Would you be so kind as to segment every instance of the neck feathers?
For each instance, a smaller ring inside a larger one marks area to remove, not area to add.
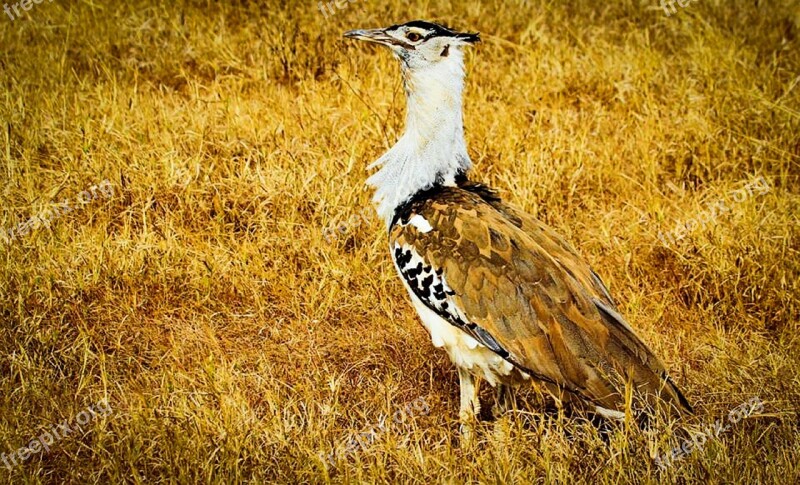
[[[407,104],[406,128],[403,135],[392,148],[369,167],[381,167],[366,183],[376,189],[373,201],[377,203],[378,214],[390,225],[396,208],[419,192],[437,185],[454,185],[456,176],[467,173],[472,164],[467,152],[463,131],[462,96],[464,85],[463,53],[458,49],[451,49],[448,57],[432,65],[412,70],[402,62]]]

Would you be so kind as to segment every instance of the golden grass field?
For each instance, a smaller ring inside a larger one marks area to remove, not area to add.
[[[110,409],[48,447],[0,470],[1,483],[798,483],[800,479],[800,282],[800,8],[795,0],[700,0],[667,17],[656,0],[618,1],[353,2],[325,17],[315,2],[84,2],[41,2],[14,21],[0,11],[0,227],[19,236],[0,243],[0,452],[11,455],[63,420],[87,420],[82,411],[106,398]],[[696,414],[645,434],[620,425],[605,439],[580,416],[544,415],[545,401],[535,390],[520,393],[517,412],[481,426],[473,448],[458,444],[458,377],[444,352],[433,349],[390,262],[383,225],[369,207],[366,167],[403,133],[404,96],[397,63],[386,50],[341,39],[347,29],[384,26],[417,18],[440,21],[461,30],[481,31],[484,42],[468,53],[465,121],[475,177],[496,187],[504,198],[545,220],[578,248],[607,283],[629,321],[662,359],[696,408]],[[653,458],[680,444],[680,429],[704,429],[750,399],[760,399],[764,407],[662,471]],[[24,227],[26,222],[65,200],[68,207],[46,227]],[[658,238],[705,217],[667,246]],[[743,195],[742,189],[761,176],[769,188]]]

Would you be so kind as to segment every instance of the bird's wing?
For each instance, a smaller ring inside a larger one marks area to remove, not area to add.
[[[465,180],[461,183],[461,188],[479,195],[483,200],[499,212],[511,223],[532,237],[553,259],[562,269],[578,280],[589,293],[611,309],[616,310],[616,305],[606,286],[601,279],[571,245],[551,228],[539,220],[524,212],[503,202],[492,190],[481,184]]]
[[[664,395],[681,410],[689,405],[669,379],[663,365],[616,311],[602,283],[593,283],[592,274],[573,265],[580,260],[572,251],[555,248],[552,237],[540,230],[527,230],[475,193],[455,187],[445,187],[407,205],[400,211],[390,231],[390,244],[397,267],[411,289],[428,307],[516,366],[541,380],[552,383],[610,409],[620,409],[624,401],[624,387],[628,381],[649,394]]]

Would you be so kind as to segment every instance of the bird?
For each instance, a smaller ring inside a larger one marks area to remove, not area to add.
[[[513,407],[515,390],[528,384],[544,390],[561,404],[578,403],[603,420],[624,420],[634,398],[628,401],[628,390],[645,409],[662,408],[678,416],[693,412],[690,404],[653,351],[642,340],[621,314],[602,279],[569,243],[545,224],[503,200],[493,188],[469,178],[472,165],[465,140],[462,104],[465,81],[464,50],[480,42],[480,33],[460,32],[434,22],[417,20],[382,28],[345,31],[344,37],[388,47],[400,63],[406,99],[406,130],[393,146],[367,168],[378,170],[365,181],[374,191],[373,204],[387,228],[390,256],[415,309],[435,348],[443,348],[457,369],[460,391],[459,417],[462,433],[469,439],[481,408],[479,389],[483,380],[495,388],[494,414],[501,415]]]

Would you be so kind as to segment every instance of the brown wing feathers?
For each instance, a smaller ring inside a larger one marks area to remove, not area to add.
[[[508,353],[507,360],[538,378],[578,394],[602,406],[617,409],[622,408],[624,382],[630,378],[635,385],[651,393],[658,393],[666,386],[667,396],[679,408],[690,409],[686,400],[668,378],[662,364],[617,313],[610,295],[600,279],[563,239],[539,221],[504,204],[484,188],[474,185],[462,188],[442,187],[429,191],[400,209],[390,232],[390,244],[410,248],[443,276],[452,293],[449,297],[470,322],[462,322],[443,316],[455,324],[469,323],[468,332],[490,348],[498,346]],[[414,215],[420,215],[433,229],[422,231],[407,221]]]

